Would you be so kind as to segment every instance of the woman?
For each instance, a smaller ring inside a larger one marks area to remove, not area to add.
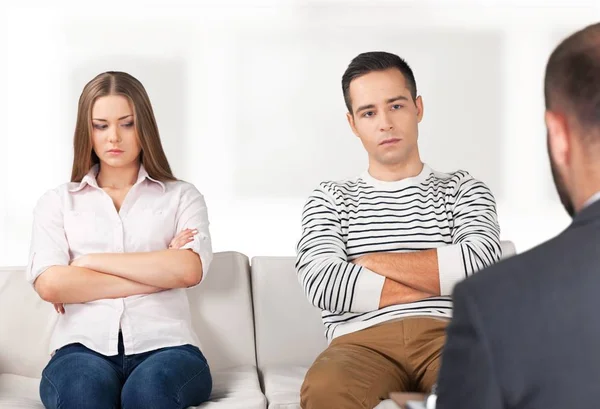
[[[46,408],[78,409],[99,408],[185,408],[202,403],[209,398],[212,382],[209,369],[191,325],[190,312],[185,288],[199,284],[213,259],[205,200],[192,184],[175,179],[163,150],[150,101],[142,84],[130,75],[120,72],[105,72],[86,84],[80,98],[74,138],[74,159],[70,182],[48,192],[36,204],[28,277],[41,298],[54,304],[60,315],[50,341],[51,360],[42,373],[40,396]]]

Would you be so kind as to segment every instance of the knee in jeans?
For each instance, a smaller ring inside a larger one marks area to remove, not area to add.
[[[177,407],[177,397],[172,392],[173,388],[169,387],[171,382],[165,371],[158,369],[152,372],[148,371],[137,374],[135,378],[127,381],[121,393],[121,405],[123,409],[173,407]]]
[[[40,386],[40,394],[44,405],[48,408],[57,408],[59,403],[61,408],[95,409],[106,408],[116,408],[118,404],[118,399],[110,393],[115,388],[112,384],[101,377],[76,376],[70,379],[68,383],[63,383],[60,385],[56,385],[47,377],[43,376]]]

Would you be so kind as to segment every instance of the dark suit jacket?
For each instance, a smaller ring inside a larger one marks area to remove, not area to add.
[[[557,237],[529,251],[496,264],[457,285],[454,291],[454,315],[447,331],[448,338],[443,352],[438,387],[437,409],[595,409],[600,407],[600,200],[578,213],[569,227]]]

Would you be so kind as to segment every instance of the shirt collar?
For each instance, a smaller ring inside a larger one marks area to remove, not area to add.
[[[587,200],[584,204],[583,208],[585,208],[597,201],[600,200],[600,191],[598,191]]]
[[[69,192],[77,192],[83,189],[87,185],[99,188],[96,178],[99,171],[99,165],[95,164],[90,170],[75,187],[69,189]],[[162,182],[151,177],[150,177],[143,164],[140,164],[140,167],[135,185],[142,182],[146,179],[157,184],[161,187],[163,192],[166,190],[165,184]]]
[[[164,183],[163,182],[153,178],[149,176],[149,175],[143,164],[140,164],[140,168],[138,174],[138,178],[136,182],[136,184],[141,183],[144,179],[148,179],[148,180],[157,184],[161,187],[163,192],[165,192],[166,188]]]
[[[419,174],[399,180],[395,181],[383,181],[376,179],[369,174],[368,170],[364,172],[360,177],[367,183],[377,188],[385,190],[398,190],[403,189],[409,186],[413,186],[426,181],[428,176],[432,173],[432,169],[425,163],[423,163],[423,167]]]

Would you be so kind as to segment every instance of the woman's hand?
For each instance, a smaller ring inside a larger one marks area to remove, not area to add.
[[[197,230],[185,229],[175,236],[171,241],[167,249],[175,250],[173,249],[179,249],[188,243],[193,241],[194,237],[198,232]]]
[[[62,303],[55,303],[54,305],[53,303],[54,308],[58,314],[64,314],[65,313],[64,306]]]

